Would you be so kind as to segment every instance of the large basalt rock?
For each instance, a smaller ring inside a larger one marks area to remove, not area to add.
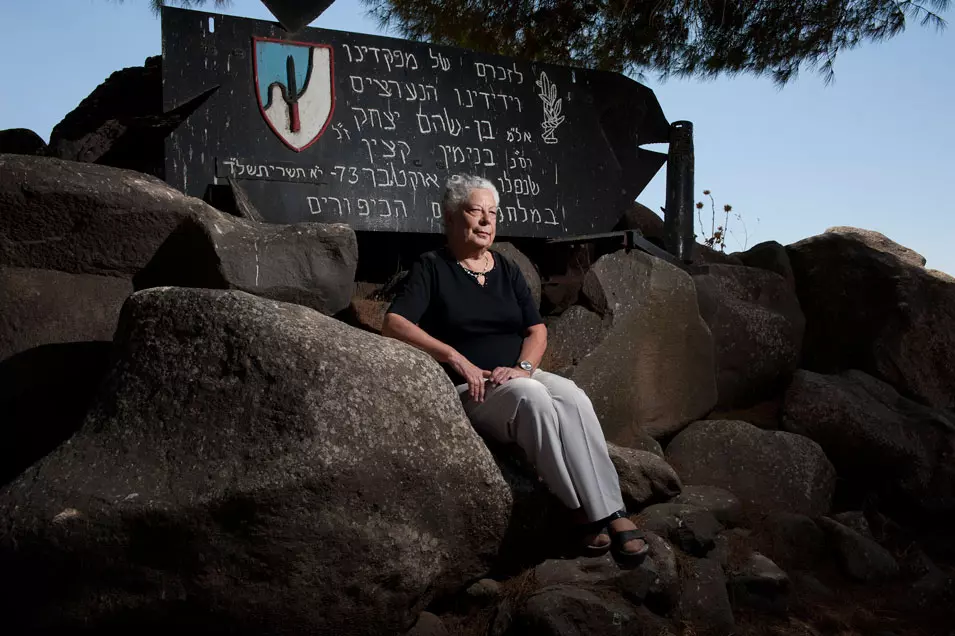
[[[574,366],[571,377],[590,397],[599,416],[608,441],[625,446],[647,434],[655,438],[672,434],[709,411],[716,402],[716,389],[713,340],[709,329],[700,316],[692,278],[684,271],[662,260],[637,251],[619,252],[601,257],[585,277],[583,291],[595,311],[611,323],[600,344]]]
[[[8,267],[0,267],[0,361],[38,346],[61,343],[112,340],[123,303],[133,290],[131,282],[117,277],[71,274],[50,270]]]
[[[836,472],[819,445],[810,439],[795,434],[779,431],[764,431],[745,422],[733,421],[697,421],[677,435],[666,448],[667,461],[677,472],[685,485],[710,485],[728,489],[743,501],[767,511],[786,511],[812,515],[826,514],[829,510],[835,485]]]
[[[579,305],[574,305],[558,316],[545,318],[548,331],[547,347],[541,362],[541,367],[556,373],[570,374],[573,367],[594,350],[602,341],[610,324],[609,320],[605,321],[597,314]]]
[[[5,483],[55,447],[79,427],[97,385],[107,370],[110,345],[123,302],[133,290],[129,280],[113,277],[68,274],[58,271],[0,267],[0,425],[5,440],[0,446],[0,483]]]
[[[792,268],[786,247],[775,241],[767,241],[758,244],[747,250],[734,254],[745,266],[759,268],[779,274],[791,285],[795,284]]]
[[[31,130],[20,128],[14,129],[0,130],[0,154],[16,154],[40,156],[45,156],[48,152],[48,147],[41,137]]]
[[[838,231],[811,237],[787,247],[796,280],[796,288],[806,320],[802,367],[821,373],[835,373],[850,369],[858,369],[886,381],[905,395],[934,406],[955,408],[955,279],[920,267],[921,257],[879,235],[862,231]]]
[[[507,524],[512,498],[486,447],[474,433],[442,369],[427,356],[402,343],[361,332],[305,307],[261,299],[241,292],[163,288],[135,293],[125,304],[115,342],[115,364],[82,430],[0,492],[0,610],[11,633],[112,633],[121,629],[154,635],[197,624],[212,634],[309,633],[382,634],[408,630],[435,593],[457,588],[486,571],[495,558]]]
[[[654,501],[667,500],[679,494],[682,487],[679,477],[663,458],[652,452],[608,444],[608,454],[617,472],[624,501],[628,509],[635,510]]]
[[[94,163],[135,170],[162,177],[164,151],[162,139],[164,135],[153,137],[141,133],[150,128],[149,120],[161,116],[163,112],[162,79],[162,61],[160,56],[146,58],[144,66],[126,68],[113,73],[58,124],[52,130],[49,143],[51,156],[67,160]]]
[[[814,440],[822,447],[840,475],[858,491],[878,494],[884,503],[908,509],[913,507],[935,512],[955,511],[955,484],[940,467],[951,463],[955,446],[955,423],[943,412],[926,407],[900,396],[890,385],[859,371],[850,371],[837,375],[825,375],[799,370],[786,393],[783,410],[783,429]]]
[[[847,226],[835,226],[825,230],[824,234],[837,234],[860,241],[869,247],[886,253],[896,257],[904,263],[918,267],[923,267],[926,263],[925,257],[912,250],[893,241],[880,232]]]
[[[188,216],[213,209],[201,201],[184,195],[157,179],[143,174],[96,165],[19,155],[0,155],[0,265],[29,268],[50,269],[79,274],[93,274],[130,277],[145,265],[169,234]]]
[[[728,595],[727,581],[720,565],[715,560],[690,557],[686,560],[682,572],[683,586],[681,596],[675,614],[677,619],[715,636],[728,636],[735,633],[735,619]]]
[[[541,281],[539,273],[531,260],[513,244],[508,242],[495,242],[491,249],[509,259],[517,265],[524,277],[532,294],[536,307],[540,308],[541,302]]]
[[[567,586],[552,586],[541,590],[529,598],[506,634],[510,636],[595,636],[609,634],[667,633],[668,621],[656,616],[646,609],[629,603],[615,594]]]
[[[265,224],[229,216],[211,210],[186,219],[159,248],[151,261],[133,278],[137,289],[164,286],[234,289],[277,300],[304,305],[327,314],[333,314],[347,307],[351,300],[358,257],[358,247],[354,231],[345,224],[302,223],[290,225]]]
[[[873,540],[862,535],[830,518],[822,517],[817,520],[821,528],[828,534],[830,542],[836,554],[839,563],[847,575],[857,580],[867,582],[880,582],[896,578],[899,573],[899,565],[891,553]]]
[[[648,506],[632,519],[636,526],[642,529],[651,531],[678,546],[686,553],[703,556],[713,548],[715,538],[723,528],[712,513],[696,506],[670,503],[662,503]]]
[[[711,265],[695,268],[694,275],[701,315],[710,328],[716,347],[718,405],[725,408],[750,405],[776,393],[784,387],[797,367],[800,357],[805,321],[793,288],[778,274],[757,268],[728,265]]]

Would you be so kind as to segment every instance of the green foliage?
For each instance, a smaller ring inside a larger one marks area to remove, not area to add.
[[[158,13],[161,9],[163,5],[176,6],[187,8],[191,8],[200,7],[208,4],[207,0],[150,0],[153,10]],[[231,4],[231,0],[212,0],[212,4],[216,7],[223,7]]]
[[[714,77],[723,74],[769,75],[781,86],[797,76],[801,68],[816,69],[830,82],[837,54],[866,42],[881,41],[901,33],[911,21],[941,29],[946,23],[939,14],[949,8],[949,0],[451,0],[361,0],[382,25],[407,38],[527,59],[636,74],[652,72],[662,75]],[[156,11],[164,4],[184,6],[229,5],[230,0],[150,0]]]
[[[779,85],[790,81],[802,67],[820,70],[829,82],[837,54],[867,41],[879,41],[901,33],[911,20],[940,28],[945,25],[938,12],[947,9],[950,0],[925,0],[921,2],[880,0],[508,0],[363,0],[383,26],[391,27],[405,37],[529,59],[630,73],[656,72],[663,76],[676,75],[711,76],[740,73],[771,76]]]

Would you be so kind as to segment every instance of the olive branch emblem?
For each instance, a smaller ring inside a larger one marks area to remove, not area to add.
[[[554,144],[558,143],[555,132],[565,118],[561,113],[562,104],[562,100],[557,98],[557,87],[549,79],[546,74],[542,72],[539,78],[535,83],[540,89],[540,93],[538,95],[542,101],[544,114],[544,119],[541,124],[543,130],[542,137],[543,141],[548,144]]]

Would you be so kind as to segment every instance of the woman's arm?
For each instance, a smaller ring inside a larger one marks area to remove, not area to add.
[[[384,318],[381,335],[403,341],[423,351],[440,363],[450,363],[453,356],[457,352],[453,348],[431,336],[417,325],[401,315],[393,313],[386,313]]]
[[[528,328],[527,333],[523,341],[519,361],[527,360],[532,363],[535,369],[538,367],[546,349],[547,345],[547,331],[546,327],[543,323],[539,323]]]
[[[522,344],[519,361],[528,360],[536,369],[539,365],[547,346],[547,332],[546,327],[542,322],[528,328]],[[531,374],[519,368],[505,367],[496,367],[489,376],[492,383],[501,384],[514,377],[530,377]]]
[[[445,363],[449,365],[467,381],[472,400],[483,402],[485,390],[485,381],[490,375],[490,371],[483,370],[473,364],[451,346],[444,343],[431,336],[417,325],[401,315],[393,313],[386,313],[383,323],[382,335],[403,341],[423,351],[440,363]]]

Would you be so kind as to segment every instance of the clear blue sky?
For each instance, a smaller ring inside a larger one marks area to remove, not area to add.
[[[901,37],[845,53],[837,61],[835,83],[826,87],[819,75],[808,73],[779,91],[768,79],[737,77],[712,81],[674,80],[664,83],[648,78],[670,120],[685,119],[695,122],[697,191],[710,187],[720,204],[730,202],[743,216],[749,231],[749,245],[771,239],[786,244],[821,232],[831,225],[850,225],[876,230],[926,256],[929,266],[955,275],[955,81],[955,26],[940,33],[913,25]],[[34,0],[30,2],[4,0],[0,6],[0,128],[28,127],[47,139],[53,126],[115,69],[142,64],[145,57],[161,52],[160,23],[145,0]],[[337,0],[313,26],[367,33],[380,33],[357,0]],[[270,16],[259,0],[236,0],[223,12],[268,20]],[[665,201],[662,172],[640,198],[656,211]],[[731,237],[728,252],[739,246]],[[944,16],[955,22],[955,10]]]

